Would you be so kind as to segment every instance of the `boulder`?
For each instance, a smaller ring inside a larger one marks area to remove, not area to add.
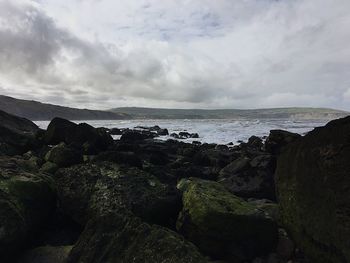
[[[59,167],[67,167],[76,164],[81,163],[83,160],[83,156],[81,152],[73,148],[67,147],[64,143],[60,143],[60,144],[55,146],[46,154],[45,159],[48,162],[54,163],[55,164]]]
[[[183,191],[183,209],[178,219],[177,228],[182,234],[199,247],[203,253],[211,256],[215,259],[221,259],[236,260],[238,262],[251,260],[260,255],[264,255],[268,253],[275,247],[277,240],[277,225],[267,214],[260,210],[255,206],[234,195],[229,192],[219,183],[193,178],[181,180],[177,187]]]
[[[258,148],[256,149],[261,149],[263,146],[263,140],[260,138],[256,136],[251,136],[248,140],[247,144],[249,147]]]
[[[32,122],[26,119],[15,116],[2,111],[0,111],[0,154],[9,155],[23,154],[29,150],[40,147],[41,145],[40,141],[38,140],[36,136],[40,129]]]
[[[0,260],[14,252],[21,249],[26,243],[33,239],[33,236],[48,219],[55,209],[56,205],[56,201],[55,188],[52,179],[44,175],[40,174],[32,168],[28,170],[27,161],[19,158],[0,157]]]
[[[279,154],[284,146],[285,146],[301,137],[301,135],[282,130],[271,130],[269,135],[266,139],[265,144],[264,146],[266,151],[272,154]]]
[[[121,209],[125,209],[129,210],[147,222],[168,226],[174,225],[178,213],[181,208],[181,197],[175,187],[168,186],[160,182],[157,178],[134,167],[123,167],[114,163],[105,162],[82,164],[58,170],[55,174],[55,178],[58,188],[58,194],[61,205],[66,214],[70,215],[75,221],[84,225],[91,216],[104,214],[109,211],[118,211]]]
[[[133,131],[126,131],[128,132],[124,132],[120,139],[120,141],[125,142],[138,142],[143,140],[150,139],[154,138],[156,136],[155,134],[151,132]]]
[[[94,160],[98,162],[103,161],[107,161],[112,162],[123,165],[138,167],[138,168],[142,168],[142,160],[133,152],[112,151],[106,151],[98,154]]]
[[[165,136],[169,135],[168,129],[160,129],[157,131],[157,135],[161,136]]]
[[[195,246],[176,233],[160,226],[154,225],[150,225],[131,215],[120,213],[112,213],[90,220],[75,246],[73,248],[66,263],[101,263],[124,262],[147,263],[204,263],[208,261],[200,254]]]
[[[331,262],[336,263],[350,262],[350,159],[350,116],[342,119],[332,121],[323,127],[314,129],[305,136],[288,145],[278,159],[276,174],[276,184],[281,216],[282,221],[296,243],[297,247],[300,247],[311,261],[320,263]]]
[[[118,128],[111,128],[109,133],[112,135],[122,135],[122,130]]]
[[[50,123],[45,134],[44,138],[47,144],[55,145],[63,142],[70,146],[83,149],[84,153],[91,154],[95,154],[100,151],[107,149],[111,145],[113,144],[113,139],[104,129],[100,128],[96,129],[86,123],[76,124],[67,120],[59,118],[54,118]]]
[[[229,191],[239,196],[249,198],[266,198],[272,200],[276,200],[275,193],[274,178],[275,164],[275,160],[274,156],[267,154],[260,154],[251,158],[243,156],[235,160],[220,171],[219,182],[223,184]]]

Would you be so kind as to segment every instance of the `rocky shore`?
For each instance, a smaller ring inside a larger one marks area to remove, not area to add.
[[[198,138],[198,134],[183,133],[171,135],[176,139],[161,141],[156,137],[170,134],[164,127],[138,127],[133,130],[94,128],[87,124],[76,124],[64,119],[54,118],[46,130],[41,130],[33,122],[0,111],[0,262],[37,263],[94,263],[131,262],[198,263],[202,262],[231,263],[249,262],[256,263],[345,263],[350,261],[350,117],[336,120],[303,136],[280,130],[272,130],[266,140],[254,136],[238,145],[224,145],[181,142],[180,138]],[[113,140],[112,135],[121,135],[120,140]]]

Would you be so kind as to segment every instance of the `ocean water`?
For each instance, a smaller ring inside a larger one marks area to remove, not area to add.
[[[305,134],[315,128],[326,124],[330,120],[298,120],[282,119],[258,120],[260,119],[252,120],[216,120],[207,119],[195,120],[114,120],[82,121],[77,121],[77,123],[85,122],[95,127],[118,128],[133,128],[137,126],[152,126],[157,125],[162,128],[166,128],[170,131],[168,133],[186,131],[192,133],[198,133],[201,138],[181,140],[187,142],[197,141],[209,143],[227,144],[231,142],[236,143],[239,141],[246,141],[250,136],[255,135],[261,137],[267,136],[272,129],[282,129],[301,134]],[[49,123],[48,121],[36,121],[35,123],[41,128],[46,129]],[[167,136],[163,136],[159,139],[165,140],[172,137]],[[119,136],[114,136],[115,140],[119,138]]]

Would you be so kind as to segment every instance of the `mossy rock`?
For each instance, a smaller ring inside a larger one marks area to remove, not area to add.
[[[277,193],[280,205],[281,219],[298,246],[302,249],[312,262],[327,263],[341,263],[350,262],[350,153],[350,117],[333,121],[325,126],[314,130],[285,148],[278,160],[276,174]]]
[[[124,167],[114,163],[106,162],[98,162],[76,165],[71,167],[58,170],[54,177],[58,187],[59,197],[63,210],[78,222],[84,225],[92,216],[100,215],[112,211],[117,211],[121,209],[128,209],[144,220],[150,223],[155,223],[168,226],[172,224],[175,226],[176,217],[181,208],[181,196],[178,190],[174,187],[162,183],[155,177],[137,168],[131,167]]]
[[[60,144],[56,146],[55,146],[46,154],[45,159],[47,161],[55,164],[59,167],[66,167],[83,162],[83,156],[81,152],[67,146],[63,143]]]
[[[229,192],[219,183],[193,178],[188,179],[182,179],[179,183],[177,187],[183,191],[183,209],[179,217],[177,224],[177,229],[182,233],[191,241],[199,247],[203,253],[211,256],[215,259],[250,260],[257,256],[269,253],[275,247],[278,233],[276,223],[262,211],[255,206],[234,195]]]
[[[37,173],[30,172],[17,165],[22,162],[6,157],[1,157],[0,165],[0,258],[18,250],[24,245],[26,241],[32,238],[32,236],[48,218],[54,210],[56,205],[56,197],[52,179]]]
[[[195,246],[176,233],[168,229],[155,225],[150,225],[131,215],[126,212],[113,213],[107,214],[89,221],[85,229],[69,255],[67,263],[115,263],[119,262],[150,263],[204,263],[208,261],[203,257]]]

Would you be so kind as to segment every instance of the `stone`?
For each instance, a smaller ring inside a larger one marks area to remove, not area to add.
[[[66,167],[83,162],[83,157],[82,153],[77,150],[73,148],[71,148],[65,145],[65,143],[60,143],[52,148],[46,155],[45,158],[46,161],[49,162],[56,164],[59,167]]]
[[[82,148],[85,154],[95,154],[101,151],[106,150],[109,146],[113,144],[113,138],[102,128],[95,128],[85,123],[76,124],[67,120],[59,118],[54,118],[49,124],[46,132],[44,137],[47,144],[54,145],[58,144],[63,142],[70,146],[77,148]]]
[[[58,194],[62,209],[77,222],[83,225],[93,216],[98,216],[106,213],[110,211],[118,211],[122,209],[126,209],[148,222],[171,227],[174,226],[176,218],[181,208],[181,197],[176,188],[162,183],[155,177],[135,167],[124,167],[114,163],[108,162],[99,162],[82,164],[58,170],[54,177],[57,184]]]
[[[275,159],[272,155],[266,154],[259,154],[252,159],[246,156],[240,157],[229,164],[220,171],[219,182],[225,186],[231,192],[239,196],[247,198],[256,198],[260,199],[265,198],[272,200],[276,200],[275,193],[274,177],[275,165]]]
[[[17,261],[17,262],[24,263],[65,263],[72,248],[72,246],[60,246],[56,247],[52,246],[42,246],[44,247],[39,247],[26,251],[21,255]]]
[[[41,142],[36,138],[39,129],[34,123],[26,119],[15,116],[2,111],[0,111],[0,155],[12,155],[22,154],[32,149],[36,149],[41,146]]]
[[[157,225],[150,225],[141,221],[140,219],[126,213],[122,213],[112,214],[114,213],[95,218],[90,220],[78,241],[70,253],[67,263],[76,263],[80,262],[89,263],[135,262],[136,263],[203,263],[208,262],[199,252],[195,246],[176,233],[170,230]]]
[[[255,206],[234,195],[229,192],[220,184],[215,182],[194,178],[183,179],[178,183],[178,188],[183,191],[183,209],[178,219],[177,228],[182,234],[199,247],[203,254],[213,257],[213,259],[246,260],[251,260],[260,255],[264,255],[268,253],[275,247],[277,240],[277,226],[275,222],[262,211]]]
[[[269,136],[266,138],[264,147],[266,151],[272,154],[279,154],[283,148],[284,147],[290,143],[302,137],[301,136],[301,135],[282,130],[271,130]]]
[[[282,222],[298,248],[302,250],[311,262],[323,263],[328,262],[339,263],[350,262],[350,160],[350,116],[342,119],[332,121],[325,126],[315,129],[296,141],[287,146],[278,158],[275,178]]]
[[[20,158],[0,157],[0,257],[12,256],[10,254],[20,250],[26,243],[40,228],[48,219],[54,211],[56,207],[56,197],[55,188],[52,179],[33,170],[29,170],[25,163],[26,161]]]

